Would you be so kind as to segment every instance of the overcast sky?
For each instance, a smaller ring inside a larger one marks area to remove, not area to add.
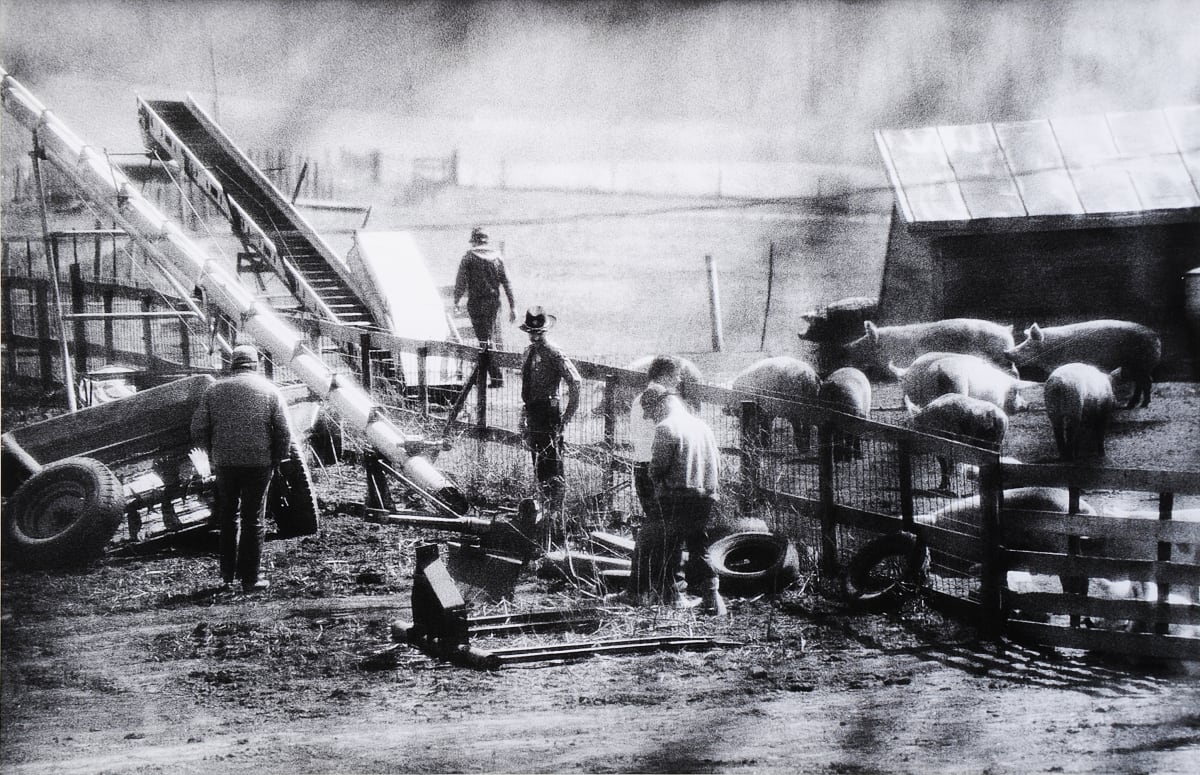
[[[563,157],[714,156],[759,161],[872,161],[874,128],[1062,116],[1200,102],[1200,0],[1042,2],[716,2],[712,3],[394,2],[276,0],[0,0],[0,62],[89,141],[105,145],[136,144],[134,95],[180,97],[186,92],[223,111],[247,142],[435,143],[449,123],[520,152]],[[549,141],[529,127],[548,128]]]

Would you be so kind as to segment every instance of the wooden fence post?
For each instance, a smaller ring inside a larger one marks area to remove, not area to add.
[[[720,295],[715,262],[711,255],[705,255],[706,270],[712,331],[712,351],[720,353],[723,349],[723,336],[722,319],[720,303]]]
[[[55,348],[55,343],[52,337],[50,326],[50,303],[49,284],[52,280],[38,283],[36,287],[36,314],[39,358],[42,383],[45,390],[49,390],[53,387],[54,375],[53,355]]]
[[[759,413],[759,407],[755,401],[740,401],[740,417],[741,481],[743,489],[743,511],[751,511],[758,498],[761,458],[761,447]]]
[[[1007,571],[1004,561],[1003,533],[1001,524],[1002,494],[999,458],[980,465],[979,484],[982,553],[980,585],[980,601],[984,614],[981,618],[985,628],[995,637],[1003,635],[1007,622],[1007,614],[1002,593]]]
[[[13,309],[12,287],[4,283],[0,288],[3,299],[3,337],[5,341],[11,343],[5,350],[6,369],[11,378],[17,376],[17,355],[15,343],[15,317]]]
[[[112,363],[115,359],[115,344],[114,321],[110,318],[106,318],[103,324],[105,363]],[[103,292],[103,309],[106,314],[112,314],[114,310],[114,290],[110,287]]]
[[[93,279],[98,282],[100,281],[102,269],[101,238],[98,234],[93,236],[93,243],[94,247],[93,256]],[[97,222],[97,229],[99,226],[99,222]]]
[[[906,530],[913,526],[914,518],[913,475],[911,443],[908,438],[901,438],[897,440],[899,489],[900,506],[903,524]]]
[[[148,367],[153,369],[154,346],[153,337],[153,322],[150,318],[143,319],[143,347]],[[154,303],[154,298],[148,295],[142,298],[141,305],[142,312],[149,312],[153,311]]]
[[[618,384],[616,374],[606,374],[605,379],[605,385],[603,397],[603,406],[604,426],[603,431],[604,447],[607,451],[609,464],[605,466],[604,481],[604,490],[607,494],[604,506],[605,510],[611,510],[616,477],[614,461],[616,441],[616,424],[615,395]]]
[[[1158,608],[1155,629],[1156,634],[1163,635],[1169,634],[1168,607],[1168,597],[1170,590],[1170,585],[1162,582],[1157,582],[1157,600]],[[1168,521],[1172,519],[1174,496],[1173,492],[1161,492],[1159,498],[1159,521]],[[1162,562],[1170,562],[1172,553],[1172,543],[1168,541],[1159,541],[1157,547],[1157,561]]]
[[[821,547],[819,564],[822,574],[830,580],[837,574],[839,566],[837,535],[837,526],[834,481],[834,441],[836,430],[832,422],[826,420],[818,425],[818,490],[820,506],[821,536]]]
[[[87,326],[84,320],[75,320],[73,324],[74,357],[76,373],[82,375],[88,372],[88,355]],[[80,266],[76,261],[69,268],[69,276],[72,312],[81,313],[86,312],[86,302]]]
[[[372,345],[371,342],[371,337],[369,333],[361,333],[359,339],[361,383],[364,389],[370,392],[372,388],[372,366],[370,354]]]
[[[487,399],[488,373],[492,357],[489,346],[486,342],[481,345],[478,358],[478,366],[476,370],[477,388],[477,417],[476,424],[479,429],[487,429]]]
[[[190,370],[192,367],[191,346],[189,320],[187,317],[180,316],[178,320],[181,361],[184,368]]]
[[[417,351],[418,398],[420,405],[421,417],[427,417],[429,413],[428,386],[428,378],[427,374],[429,349],[428,346],[418,346]]]

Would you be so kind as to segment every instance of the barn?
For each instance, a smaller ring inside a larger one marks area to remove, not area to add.
[[[1154,110],[1063,118],[876,131],[875,137],[895,194],[878,314],[881,323],[896,324],[956,317],[977,317],[1015,324],[1018,333],[1032,322],[1051,325],[1100,318],[1126,319],[1148,325],[1160,332],[1165,349],[1158,379],[1200,379],[1200,334],[1188,324],[1185,284],[1188,271],[1200,266],[1200,104]]]

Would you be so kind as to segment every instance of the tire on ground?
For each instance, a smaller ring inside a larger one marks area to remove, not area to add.
[[[3,546],[5,556],[20,565],[45,568],[64,567],[82,564],[101,555],[124,517],[125,496],[119,479],[106,465],[92,458],[74,457],[51,463],[31,477],[16,490],[3,513]]]
[[[277,529],[276,534],[279,539],[316,534],[319,526],[319,511],[308,466],[298,448],[293,443],[288,459],[281,463],[270,487],[268,498],[268,514],[275,521]]]
[[[899,531],[878,537],[870,541],[856,554],[847,567],[847,593],[852,600],[863,605],[893,605],[920,588],[927,576],[930,560],[928,549],[915,534]]]
[[[715,541],[710,548],[710,558],[718,574],[721,592],[745,595],[778,592],[798,580],[800,570],[798,554],[794,545],[785,538],[769,533],[753,531],[734,533]]]

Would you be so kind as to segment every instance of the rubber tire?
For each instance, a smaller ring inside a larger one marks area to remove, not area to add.
[[[288,538],[316,534],[319,528],[319,510],[312,484],[310,471],[299,450],[292,444],[289,459],[281,463],[272,481],[268,497],[267,512],[277,525],[276,538]]]
[[[17,489],[3,513],[3,544],[5,556],[21,566],[44,568],[68,567],[83,564],[100,556],[124,518],[125,496],[119,479],[106,465],[92,458],[73,457],[51,463],[32,476]]]
[[[915,534],[899,531],[878,537],[870,541],[856,554],[847,567],[847,592],[851,600],[860,605],[888,607],[897,604],[920,588],[927,578],[930,561],[929,550]],[[887,562],[899,563],[897,567],[889,568],[892,572],[881,574],[877,572],[881,564]]]
[[[718,574],[721,592],[744,595],[769,594],[781,591],[799,578],[799,558],[795,546],[785,538],[773,534],[754,531],[730,534],[714,542],[709,549],[710,560]]]

